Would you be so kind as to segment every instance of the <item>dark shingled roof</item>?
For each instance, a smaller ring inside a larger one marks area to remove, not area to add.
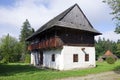
[[[30,39],[44,31],[51,28],[55,26],[62,27],[64,27],[69,28],[82,30],[91,32],[95,34],[96,35],[102,34],[96,30],[95,30],[86,17],[80,8],[77,4],[76,4],[72,6],[57,16],[45,24],[41,27],[34,33],[26,39],[26,40],[30,41],[28,40]]]

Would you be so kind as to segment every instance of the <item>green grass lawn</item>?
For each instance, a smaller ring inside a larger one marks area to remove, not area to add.
[[[97,62],[97,67],[95,68],[87,69],[77,70],[61,71],[52,70],[46,69],[38,69],[34,67],[27,65],[29,64],[17,63],[12,63],[5,65],[7,64],[0,64],[0,80],[51,80],[59,78],[71,77],[82,76],[90,74],[94,74],[102,72],[111,71],[111,70],[115,71],[119,69],[120,69],[120,60],[118,61],[114,64],[111,65],[106,63],[107,62],[103,62],[101,63]]]

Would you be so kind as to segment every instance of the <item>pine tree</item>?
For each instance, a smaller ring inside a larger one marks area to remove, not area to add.
[[[24,61],[25,59],[25,55],[28,53],[27,48],[27,47],[29,44],[30,43],[26,42],[26,38],[27,38],[34,33],[34,30],[31,26],[28,20],[26,18],[26,21],[24,22],[22,27],[21,30],[20,38],[19,38],[22,45],[22,52],[23,50],[21,60]]]
[[[26,38],[28,38],[34,31],[34,30],[31,26],[27,18],[26,20],[23,24],[22,28],[21,28],[20,41],[21,42],[25,42]]]

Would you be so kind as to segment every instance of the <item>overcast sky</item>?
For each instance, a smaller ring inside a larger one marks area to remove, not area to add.
[[[17,38],[17,39],[19,38],[21,26],[22,26],[24,21],[27,19],[28,19],[32,27],[36,30],[39,28],[48,21],[56,16],[68,8],[76,3],[78,4],[84,13],[87,17],[90,22],[93,26],[93,27],[99,31],[103,34],[102,37],[104,37],[107,39],[114,40],[112,41],[117,41],[117,39],[120,39],[120,35],[118,35],[114,33],[115,27],[114,21],[112,21],[112,15],[108,14],[112,11],[111,10],[108,5],[102,2],[102,0],[0,0],[0,37],[4,36],[2,35],[7,35],[8,33],[12,36]]]

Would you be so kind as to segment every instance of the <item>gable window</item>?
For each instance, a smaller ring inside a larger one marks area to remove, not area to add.
[[[85,61],[89,61],[89,54],[85,54]]]
[[[78,54],[73,54],[73,62],[78,62]]]
[[[55,60],[55,54],[52,54],[51,60],[54,62]]]

